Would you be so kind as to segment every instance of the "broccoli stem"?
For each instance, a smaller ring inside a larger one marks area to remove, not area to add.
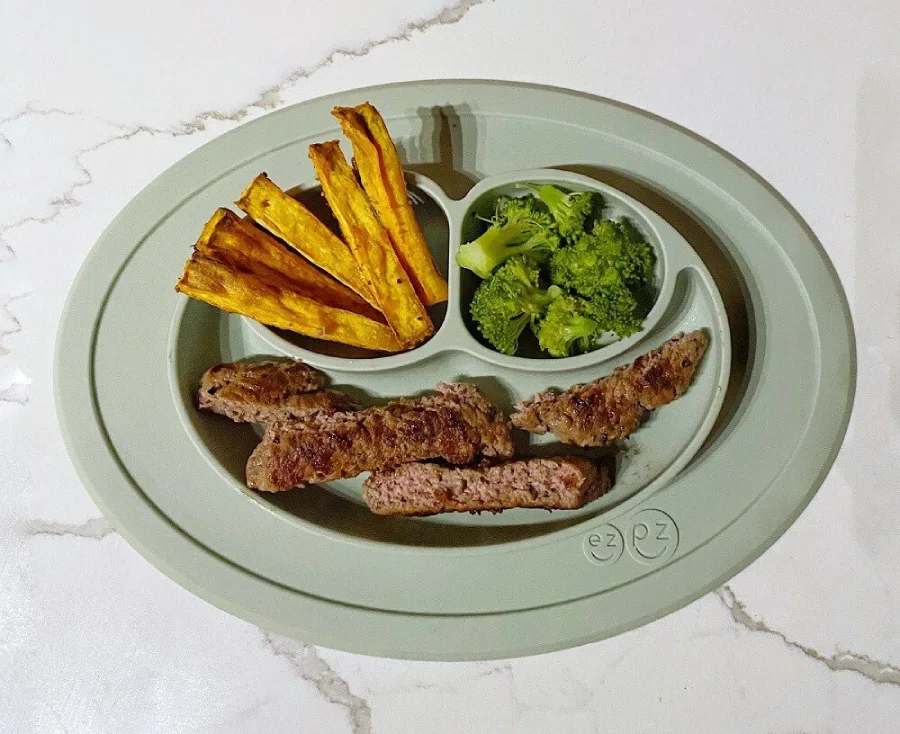
[[[598,324],[594,321],[585,317],[574,317],[568,324],[564,330],[566,341],[570,343],[578,340],[585,339],[594,335],[598,328]]]
[[[564,212],[565,204],[568,194],[552,185],[546,184],[537,188],[537,193],[540,198],[547,206],[556,221],[565,216]]]
[[[517,222],[512,222],[501,226],[493,226],[489,228],[477,239],[460,247],[456,255],[456,261],[459,266],[470,270],[483,279],[487,278],[495,268],[505,260],[514,255],[520,250],[515,247],[525,244],[522,240],[523,236],[527,234],[528,228],[525,223]]]

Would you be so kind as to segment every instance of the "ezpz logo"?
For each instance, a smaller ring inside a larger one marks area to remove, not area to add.
[[[620,531],[614,525],[606,524],[597,529],[586,537],[583,545],[585,554],[589,560],[598,565],[609,566],[619,560],[624,550],[624,540]]]
[[[649,565],[662,563],[672,557],[678,545],[678,529],[673,519],[661,511],[653,509],[648,509],[640,512],[631,519],[626,534],[626,545],[631,556],[638,562]]]
[[[629,521],[624,535],[615,525],[607,523],[597,528],[584,538],[583,549],[588,560],[597,565],[610,566],[618,561],[626,548],[633,559],[644,565],[658,565],[670,559],[677,548],[679,540],[678,528],[673,519],[664,512],[654,509],[647,509],[638,513]]]

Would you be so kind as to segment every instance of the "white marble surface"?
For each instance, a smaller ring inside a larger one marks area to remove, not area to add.
[[[900,252],[896,235],[900,193],[900,8],[893,0],[837,0],[599,3],[582,0],[421,0],[239,3],[232,0],[143,3],[6,1],[0,31],[0,478],[0,731],[13,733],[248,732],[690,732],[769,733],[896,732],[900,723],[900,458],[900,324]],[[853,422],[838,462],[808,510],[771,550],[722,589],[653,624],[611,640],[556,654],[499,663],[431,664],[372,659],[307,646],[269,635],[200,601],[157,572],[109,528],[79,483],[61,442],[53,409],[51,353],[62,301],[78,267],[104,226],[139,189],[176,160],[215,136],[271,109],[340,89],[420,77],[494,77],[570,86],[636,104],[695,130],[742,158],[775,185],[807,218],[836,264],[852,302],[859,338],[859,388]]]

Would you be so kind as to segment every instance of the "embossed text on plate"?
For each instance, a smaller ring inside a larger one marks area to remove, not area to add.
[[[590,562],[603,566],[609,566],[615,563],[622,556],[624,549],[624,539],[619,529],[610,524],[604,524],[593,531],[585,537],[583,544],[584,553]]]
[[[679,539],[678,529],[673,519],[664,512],[654,509],[646,509],[636,514],[630,521],[625,534],[625,543],[629,553],[635,560],[643,564],[654,565],[663,563],[672,557],[678,545]]]

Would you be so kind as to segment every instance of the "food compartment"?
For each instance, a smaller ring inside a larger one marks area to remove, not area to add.
[[[584,455],[614,467],[616,479],[612,490],[579,510],[546,512],[523,509],[507,510],[500,514],[452,513],[423,518],[384,517],[371,514],[362,497],[362,483],[367,475],[276,493],[255,492],[245,487],[245,463],[259,440],[259,429],[196,408],[197,385],[204,370],[222,361],[272,359],[270,352],[243,320],[191,301],[173,333],[173,393],[182,421],[206,460],[232,488],[254,504],[277,514],[283,521],[358,540],[424,547],[460,547],[488,545],[544,536],[589,520],[661,488],[688,463],[707,435],[720,407],[729,368],[728,329],[717,306],[717,296],[699,270],[685,267],[677,277],[662,326],[642,344],[602,366],[594,364],[549,373],[488,364],[463,348],[441,351],[392,368],[362,374],[354,369],[327,369],[330,387],[346,392],[366,406],[382,405],[398,397],[427,395],[439,381],[474,383],[507,415],[517,402],[549,388],[565,389],[574,384],[592,381],[660,344],[674,332],[706,328],[711,344],[688,392],[676,402],[658,409],[633,436],[619,445],[586,450],[561,443],[551,435],[540,436],[514,430],[518,456]]]
[[[628,504],[664,485],[696,454],[718,413],[727,380],[730,344],[716,287],[688,243],[661,218],[620,192],[586,177],[561,171],[543,170],[514,173],[482,180],[462,202],[448,201],[436,184],[422,176],[410,175],[409,188],[426,239],[443,274],[448,277],[450,302],[435,309],[436,333],[428,342],[403,354],[375,355],[270,329],[254,321],[190,302],[174,334],[173,388],[182,421],[200,451],[217,473],[250,501],[288,522],[345,538],[424,547],[464,547],[509,542],[551,534]],[[246,488],[245,463],[259,439],[259,430],[196,409],[197,382],[205,369],[219,362],[289,356],[325,370],[331,386],[351,394],[364,406],[382,405],[392,399],[425,395],[439,382],[474,382],[508,415],[517,402],[549,388],[565,389],[574,384],[593,381],[660,344],[676,332],[706,328],[712,343],[689,393],[654,416],[624,445],[585,450],[559,443],[552,435],[539,436],[515,430],[518,456],[583,455],[615,466],[616,483],[610,492],[579,510],[546,512],[523,509],[508,510],[500,514],[446,514],[423,518],[382,517],[370,513],[361,495],[365,475],[270,495]],[[565,358],[548,358],[532,343],[516,357],[503,356],[481,342],[466,308],[478,283],[475,275],[451,262],[458,244],[479,235],[479,217],[489,217],[499,196],[522,194],[522,182],[551,183],[567,190],[597,189],[604,197],[607,217],[629,216],[655,249],[655,300],[641,333],[586,354]],[[335,231],[338,227],[318,187],[290,191]]]
[[[526,184],[551,184],[565,191],[593,191],[601,194],[604,204],[602,216],[616,221],[626,216],[654,250],[655,260],[652,282],[636,293],[643,319],[642,328],[634,334],[622,339],[603,338],[600,346],[590,351],[566,357],[556,357],[541,349],[532,329],[525,327],[514,355],[502,354],[485,339],[471,315],[470,304],[483,280],[470,269],[459,268],[458,305],[462,320],[473,343],[473,350],[482,358],[494,363],[522,369],[559,370],[599,363],[622,353],[651,333],[661,317],[673,290],[672,270],[667,244],[660,235],[651,213],[622,193],[589,177],[551,169],[537,169],[492,177],[479,183],[465,199],[458,232],[459,247],[474,240],[486,231],[489,219],[495,214],[497,201],[503,197],[518,197],[530,195]],[[543,286],[551,285],[546,279]]]

